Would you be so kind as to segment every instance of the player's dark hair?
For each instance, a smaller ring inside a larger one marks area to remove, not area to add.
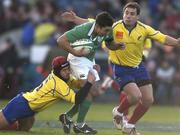
[[[103,12],[99,13],[96,17],[96,24],[97,24],[101,27],[111,27],[113,25],[114,21],[113,17],[107,12]]]
[[[126,8],[135,8],[137,12],[137,15],[141,14],[140,13],[140,5],[136,2],[130,2],[128,3],[124,6],[123,11],[124,12]]]

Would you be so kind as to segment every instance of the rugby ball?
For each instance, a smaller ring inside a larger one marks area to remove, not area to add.
[[[84,48],[84,50],[87,54],[90,53],[91,49],[92,51],[93,45],[94,44],[91,40],[87,39],[80,39],[82,40],[78,40],[71,44],[72,48],[76,50],[80,50],[80,49]]]

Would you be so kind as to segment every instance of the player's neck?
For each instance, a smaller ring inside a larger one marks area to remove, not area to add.
[[[132,25],[128,25],[123,22],[123,23],[125,27],[128,31],[132,31],[132,29],[136,27],[137,21],[136,23]]]

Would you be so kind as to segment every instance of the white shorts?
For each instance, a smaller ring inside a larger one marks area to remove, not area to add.
[[[76,77],[78,79],[84,80],[88,78],[87,77],[89,70],[91,70],[95,76],[96,77],[96,81],[99,81],[100,80],[98,72],[94,69],[93,70],[93,65],[95,65],[95,62],[90,61],[90,60],[85,57],[76,57],[70,54],[68,56],[68,62],[69,60],[72,75]]]

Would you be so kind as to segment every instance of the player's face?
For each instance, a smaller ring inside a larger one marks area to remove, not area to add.
[[[63,67],[65,68],[61,69],[60,74],[63,79],[68,80],[70,76],[70,66],[66,66],[68,67]]]
[[[129,8],[127,7],[124,12],[123,17],[123,19],[124,23],[128,26],[133,26],[137,21],[139,17],[137,14],[137,9],[135,8]]]
[[[102,28],[99,27],[98,31],[98,35],[101,36],[106,36],[109,32],[110,34],[110,32],[112,29],[112,27],[100,27]]]

